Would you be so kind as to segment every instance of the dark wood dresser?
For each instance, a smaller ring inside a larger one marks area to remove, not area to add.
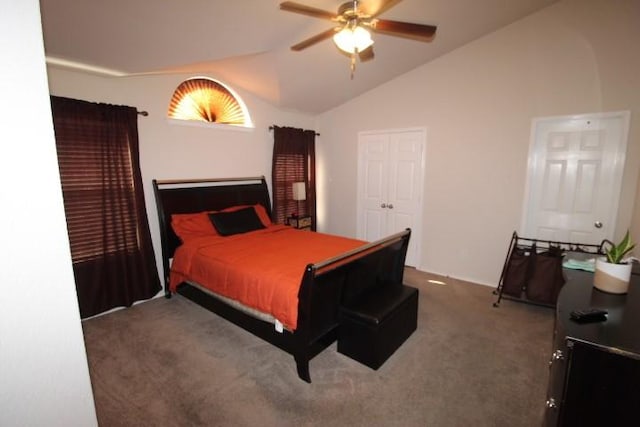
[[[571,270],[566,270],[567,281],[562,290],[557,301],[555,327],[545,414],[545,426],[640,426],[640,278],[637,265],[632,276],[628,295],[607,294],[593,288],[593,273]],[[605,322],[580,324],[570,320],[570,312],[589,307],[605,308],[609,311],[608,318]]]

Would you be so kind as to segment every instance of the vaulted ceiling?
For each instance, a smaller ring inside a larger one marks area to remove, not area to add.
[[[378,17],[386,19],[438,26],[434,41],[427,43],[374,33],[375,60],[357,64],[354,78],[350,79],[349,58],[338,50],[330,38],[299,52],[290,51],[290,46],[332,27],[333,22],[279,10],[280,0],[188,0],[159,2],[155,0],[40,0],[46,56],[50,64],[83,69],[115,76],[123,76],[181,72],[214,77],[236,89],[248,91],[279,108],[316,114],[329,110],[360,94],[472,41],[524,17],[558,0],[402,0]],[[345,0],[300,0],[295,2],[335,13]],[[362,0],[363,5],[374,8],[382,0]]]

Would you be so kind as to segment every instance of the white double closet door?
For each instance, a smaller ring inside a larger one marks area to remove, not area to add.
[[[410,228],[412,232],[406,260],[406,265],[417,266],[420,260],[420,248],[426,137],[426,128],[364,132],[359,132],[358,143],[357,237],[367,241],[374,241],[394,233]]]

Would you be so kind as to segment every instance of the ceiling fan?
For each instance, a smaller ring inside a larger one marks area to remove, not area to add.
[[[342,4],[336,13],[326,11],[294,2],[288,1],[280,3],[280,9],[313,17],[334,21],[338,25],[292,46],[292,51],[300,51],[332,36],[336,46],[351,56],[351,79],[355,70],[356,56],[362,61],[374,59],[373,42],[370,31],[425,42],[433,40],[437,26],[380,19],[376,17],[397,4],[402,0],[383,0],[378,2],[378,7],[374,9],[372,5],[368,7],[360,1],[354,0]]]

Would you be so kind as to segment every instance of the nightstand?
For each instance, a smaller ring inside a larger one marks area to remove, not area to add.
[[[298,216],[294,217],[294,216],[287,217],[286,221],[287,225],[289,225],[295,228],[307,231],[311,231],[312,221],[311,216],[306,215],[304,216]]]

